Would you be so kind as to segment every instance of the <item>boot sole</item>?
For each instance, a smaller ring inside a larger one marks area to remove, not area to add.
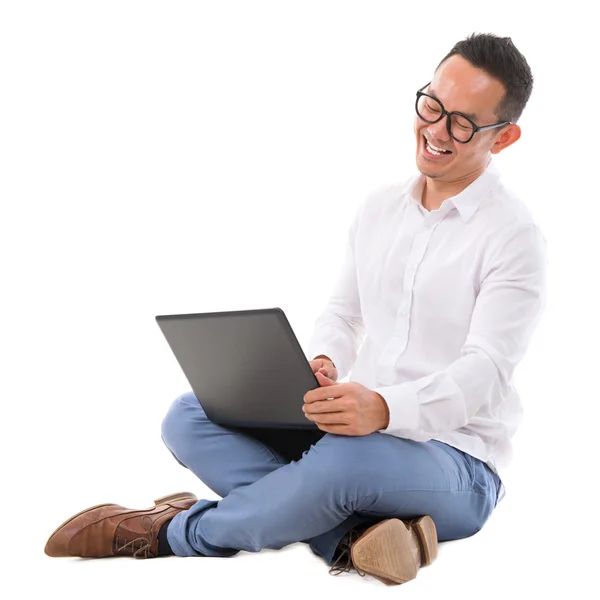
[[[197,500],[195,494],[188,492],[181,492],[179,493],[161,497],[155,500],[154,503],[157,506],[178,500],[193,499]],[[85,513],[95,509],[107,506],[115,506],[115,503],[102,503],[104,504],[95,505],[87,508],[70,517],[55,529],[49,537],[47,544],[54,535],[61,529],[76,518]]]
[[[438,542],[437,533],[434,521],[431,517],[426,515],[419,519],[414,525],[414,530],[417,534],[422,550],[421,555],[423,559],[423,566],[431,564],[438,556]]]
[[[423,516],[413,524],[412,528],[416,535],[412,535],[410,531],[400,519],[388,519],[382,522],[370,531],[365,533],[351,547],[352,562],[357,569],[374,576],[387,584],[391,583],[400,584],[405,583],[415,578],[420,566],[430,564],[438,555],[437,536],[433,520],[428,516]],[[418,564],[415,558],[415,553],[422,558],[422,563]]]
[[[154,500],[155,505],[157,506],[161,504],[167,504],[172,502],[185,500],[189,499],[193,499],[194,501],[198,500],[194,493],[186,492],[180,492],[180,493],[164,496]]]

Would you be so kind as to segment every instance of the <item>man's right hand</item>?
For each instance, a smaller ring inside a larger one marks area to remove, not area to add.
[[[327,377],[332,380],[337,381],[338,373],[336,368],[331,360],[325,357],[317,357],[312,360],[309,363],[314,374],[320,371],[320,372]]]

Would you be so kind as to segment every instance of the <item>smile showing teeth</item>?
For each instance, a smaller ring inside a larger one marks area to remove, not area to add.
[[[434,155],[439,156],[449,154],[452,152],[448,151],[443,150],[445,149],[435,147],[425,138],[425,140],[427,151]]]

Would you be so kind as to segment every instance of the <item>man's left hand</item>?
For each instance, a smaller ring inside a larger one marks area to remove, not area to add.
[[[352,436],[364,436],[387,427],[389,420],[389,413],[387,403],[381,395],[357,382],[337,383],[319,372],[315,373],[321,387],[308,391],[303,398],[305,402],[303,408],[306,417],[316,423],[319,429],[331,433]]]

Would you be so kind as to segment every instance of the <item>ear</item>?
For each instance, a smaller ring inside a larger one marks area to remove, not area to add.
[[[501,132],[490,149],[491,154],[497,154],[517,141],[521,136],[521,128],[516,124],[511,124]]]

